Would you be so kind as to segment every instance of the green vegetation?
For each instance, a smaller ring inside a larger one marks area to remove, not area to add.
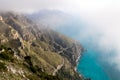
[[[43,72],[41,68],[39,68],[39,66],[36,65],[36,66],[33,66],[33,64],[31,60],[31,57],[30,56],[25,56],[25,60],[29,64],[29,68],[34,73],[34,75],[28,75],[28,77],[30,80],[39,80],[36,78],[36,75],[37,75],[38,78],[40,78],[41,80],[63,80],[58,77],[58,76],[52,76],[52,75],[48,75],[47,73]],[[37,74],[35,75],[35,74]]]
[[[33,63],[31,59],[31,56],[25,56],[24,59],[27,64],[28,65],[23,64],[23,67],[25,67],[29,70],[29,74],[30,72],[32,73],[28,75],[28,74],[24,74],[26,75],[28,79],[33,80],[62,80],[62,78],[60,78],[57,76],[53,76],[48,74],[41,69],[43,68],[41,68],[37,65],[33,65]],[[9,61],[16,65],[20,67],[21,64],[17,63],[15,63],[12,61],[14,57],[14,51],[10,48],[4,47],[6,46],[1,45],[0,48],[0,52],[1,50],[0,54],[0,58],[2,62],[0,62],[0,71],[7,71],[6,63],[7,65],[8,63]],[[15,79],[15,76],[14,75],[10,73],[11,74],[11,78],[14,77]],[[8,62],[4,62],[4,61],[8,61]]]
[[[14,51],[10,48],[4,47],[2,44],[0,47],[1,52],[0,53],[0,59],[1,59],[9,61],[13,61]]]
[[[7,71],[7,69],[5,65],[5,63],[1,62],[0,63],[0,71]]]

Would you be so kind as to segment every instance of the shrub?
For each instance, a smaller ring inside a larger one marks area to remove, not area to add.
[[[30,56],[25,56],[24,58],[26,62],[30,65],[32,65],[31,58]]]
[[[0,50],[4,50],[3,49],[5,50],[1,52],[0,55],[0,59],[6,60],[13,61],[14,51],[10,48],[4,47],[6,46],[1,45],[0,48]]]
[[[7,71],[7,69],[5,65],[5,63],[0,62],[0,71]]]
[[[6,60],[13,61],[13,56],[10,54],[6,52],[1,52],[0,55],[0,59]]]

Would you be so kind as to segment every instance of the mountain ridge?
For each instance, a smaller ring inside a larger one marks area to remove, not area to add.
[[[76,41],[65,36],[51,29],[45,28],[40,28],[45,26],[39,25],[37,25],[33,22],[24,16],[25,15],[14,13],[9,12],[7,13],[1,13],[0,16],[0,45],[4,45],[5,46],[1,46],[1,51],[3,50],[4,51],[0,53],[2,55],[6,54],[4,55],[8,56],[4,59],[7,59],[8,58],[8,60],[4,60],[2,56],[1,59],[1,63],[2,65],[4,61],[7,71],[1,74],[4,76],[0,76],[1,79],[7,77],[4,75],[7,75],[9,79],[18,79],[27,80],[25,79],[32,80],[63,80],[83,80],[83,79],[74,69],[77,64],[77,61],[81,54],[83,50],[82,46]],[[10,56],[9,55],[9,48],[10,50],[14,55]],[[10,77],[8,74],[8,73],[11,75]],[[9,60],[9,57],[10,58],[10,62]],[[17,66],[20,65],[21,67]],[[13,62],[11,61],[12,59],[13,61]],[[15,59],[15,63],[14,61]]]

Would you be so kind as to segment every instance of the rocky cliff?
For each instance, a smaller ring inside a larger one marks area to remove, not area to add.
[[[77,63],[79,57],[80,57],[83,50],[83,49],[79,43],[79,42],[76,41],[63,35],[52,30],[44,26],[40,25],[39,26],[35,24],[35,23],[28,19],[23,15],[9,12],[5,12],[7,13],[0,13],[0,79],[3,80],[83,80],[82,78],[74,69]]]

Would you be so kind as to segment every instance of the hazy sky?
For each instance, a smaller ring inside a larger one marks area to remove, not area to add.
[[[89,26],[87,26],[84,30],[85,33],[84,34],[85,36],[89,36],[94,35],[98,33],[101,33],[102,35],[99,40],[98,43],[99,41],[98,45],[105,48],[105,49],[109,49],[108,50],[114,47],[116,49],[117,53],[113,58],[112,56],[112,62],[110,63],[116,64],[120,71],[120,63],[119,65],[120,57],[120,0],[0,0],[0,10],[13,10],[22,12],[29,12],[29,13],[43,9],[54,9],[63,11],[67,13],[75,15],[80,16],[81,19],[86,22]]]
[[[44,8],[51,9],[59,9],[64,11],[68,11],[73,13],[77,12],[75,13],[88,12],[94,12],[104,9],[104,8],[115,7],[119,6],[120,1],[118,0],[119,1],[115,0],[20,0],[22,1],[18,0],[0,0],[0,6],[1,6],[0,8],[2,9],[6,9],[19,10],[17,9],[24,11],[33,11],[41,9],[46,9]]]

